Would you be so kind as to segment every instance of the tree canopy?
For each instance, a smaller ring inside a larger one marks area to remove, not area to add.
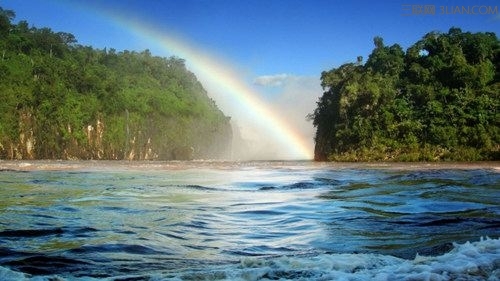
[[[317,129],[315,140],[315,160],[362,161],[390,160],[401,161],[425,161],[448,160],[460,161],[477,160],[500,160],[500,118],[499,114],[500,72],[500,42],[494,33],[476,33],[464,32],[458,28],[451,28],[448,33],[430,32],[405,51],[397,44],[387,47],[379,36],[374,39],[375,47],[364,64],[361,57],[354,63],[348,63],[322,73],[321,78],[324,93],[317,103],[317,107],[310,117]]]
[[[230,150],[232,135],[229,119],[217,108],[193,73],[188,71],[183,60],[176,57],[165,58],[154,56],[147,50],[141,52],[106,49],[101,50],[77,44],[76,38],[71,33],[55,32],[48,28],[30,27],[26,21],[12,23],[14,12],[0,8],[0,158],[7,159],[172,159],[177,157],[173,151],[192,147],[194,157],[203,158],[225,157]]]

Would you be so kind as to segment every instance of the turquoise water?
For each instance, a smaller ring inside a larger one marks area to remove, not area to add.
[[[0,280],[98,279],[115,280],[394,280],[414,279],[451,280],[499,280],[500,273],[500,175],[497,163],[482,165],[432,165],[322,164],[306,162],[65,162],[38,161],[34,162],[0,162]]]

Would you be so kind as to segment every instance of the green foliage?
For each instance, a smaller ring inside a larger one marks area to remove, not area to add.
[[[78,45],[74,36],[64,32],[54,32],[50,29],[30,27],[25,20],[13,25],[14,11],[0,9],[0,119],[0,159],[171,159],[173,149],[193,146],[195,158],[223,157],[230,147],[232,137],[229,120],[209,97],[193,73],[188,71],[183,60],[175,57],[167,58],[152,56],[148,50],[138,52],[94,49],[90,47]]]
[[[352,161],[376,161],[380,160],[403,161],[435,161],[442,160],[459,161],[498,160],[500,152],[499,106],[500,80],[500,43],[494,33],[470,33],[453,27],[448,33],[430,32],[404,52],[399,45],[385,46],[381,37],[374,38],[375,47],[364,66],[359,57],[356,64],[348,63],[323,73],[321,79],[325,92],[318,102],[316,110],[311,115],[316,128],[315,160]]]

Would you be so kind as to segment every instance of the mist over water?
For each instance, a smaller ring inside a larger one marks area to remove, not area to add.
[[[500,201],[500,172],[495,163],[473,164],[330,164],[305,161],[269,161],[235,162],[200,161],[184,162],[68,161],[0,161],[0,280],[74,280],[78,278],[100,280],[418,280],[498,280],[500,276]]]
[[[252,151],[258,156],[253,158],[251,157],[234,158],[233,160],[306,160],[313,159],[315,129],[312,122],[305,117],[314,111],[317,102],[322,93],[319,79],[317,77],[286,75],[275,75],[279,80],[276,86],[277,81],[273,80],[271,84],[265,84],[261,83],[255,87],[255,91],[268,96],[266,101],[273,110],[273,112],[288,123],[292,127],[307,146],[309,157],[305,158],[304,156],[291,153],[286,148],[282,142],[277,141],[271,133],[263,134],[264,130],[258,128],[245,130],[256,124],[246,121],[240,125],[240,131],[247,132],[247,136],[242,138],[253,145],[249,146],[260,149],[250,149],[245,151]]]
[[[283,144],[269,136],[269,134],[254,124],[244,123],[240,126],[236,121],[232,121],[233,134],[232,151],[230,160],[237,161],[270,160],[288,160],[301,158],[299,156],[291,154]]]
[[[267,106],[271,107],[274,114],[286,122],[295,130],[298,136],[306,144],[308,151],[308,156],[301,155],[296,152],[291,151],[284,141],[278,138],[272,128],[268,128],[254,119],[252,119],[252,115],[245,111],[239,111],[227,105],[222,102],[222,108],[229,107],[223,111],[232,117],[231,122],[233,131],[232,156],[231,160],[239,161],[258,160],[308,160],[313,159],[315,129],[311,121],[307,120],[306,116],[314,111],[315,104],[321,92],[319,84],[316,79],[306,78],[298,78],[286,84],[276,96],[272,97],[267,102]]]
[[[210,97],[214,99],[217,105],[230,118],[233,129],[233,156],[231,160],[313,160],[314,140],[314,130],[312,122],[306,120],[306,116],[314,111],[317,101],[322,92],[318,77],[285,76],[277,89],[271,90],[266,87],[254,85],[248,81],[248,73],[242,70],[221,58],[192,48],[187,57],[192,58],[186,61],[188,67],[192,68],[203,85]]]

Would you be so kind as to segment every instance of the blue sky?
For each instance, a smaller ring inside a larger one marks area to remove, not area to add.
[[[500,2],[491,0],[469,1],[430,1],[426,0],[376,1],[355,0],[351,1],[325,0],[142,0],[85,0],[78,1],[44,0],[0,0],[0,6],[16,11],[16,21],[24,19],[38,27],[50,27],[54,30],[73,33],[81,44],[100,48],[131,49],[141,50],[149,47],[108,21],[102,16],[97,16],[93,11],[115,12],[159,27],[167,33],[175,33],[208,50],[223,56],[236,64],[246,68],[254,75],[291,74],[295,75],[318,76],[322,71],[349,61],[354,61],[358,55],[367,56],[373,47],[372,40],[374,36],[382,36],[387,44],[399,43],[405,48],[422,37],[426,33],[433,30],[447,31],[453,25],[468,31],[500,31],[499,15],[440,15],[440,6],[469,6],[478,5],[494,7],[500,6]],[[436,15],[420,15],[404,16],[406,5],[435,5]],[[168,55],[158,51],[160,55]]]
[[[140,51],[148,49],[155,55],[164,56],[177,55],[154,44],[113,20],[109,15],[115,15],[151,26],[167,36],[179,37],[237,69],[242,80],[273,107],[276,112],[295,126],[310,142],[311,151],[313,146],[314,129],[311,123],[305,120],[305,116],[314,110],[318,98],[322,93],[319,79],[321,72],[356,60],[356,56],[363,56],[366,60],[373,48],[373,37],[381,36],[387,46],[397,43],[406,49],[430,31],[447,32],[450,27],[458,27],[465,31],[500,33],[500,16],[498,12],[500,0],[478,0],[474,1],[454,0],[400,0],[380,1],[358,0],[347,1],[343,0],[78,0],[0,0],[0,7],[16,11],[15,21],[24,20],[39,28],[50,27],[54,32],[62,31],[74,34],[79,44],[102,48]],[[251,121],[237,120],[243,116],[242,109],[231,103],[225,104],[224,97],[212,96],[224,112],[240,123],[238,127],[243,131]],[[457,8],[474,6],[481,7],[484,14],[473,14],[450,13]],[[424,15],[413,12],[412,8],[425,5],[435,8],[435,15]],[[218,92],[217,88],[208,88],[209,95]],[[258,140],[261,134],[257,127],[253,132]],[[247,130],[246,138],[251,138],[251,130]],[[497,14],[487,14],[489,8]]]

